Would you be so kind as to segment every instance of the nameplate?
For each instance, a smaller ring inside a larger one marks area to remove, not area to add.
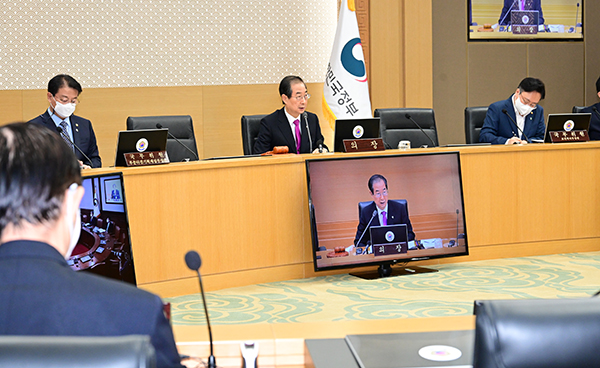
[[[398,254],[403,253],[407,253],[408,247],[406,243],[399,243],[395,244],[391,244],[373,245],[373,252],[374,256],[380,256]]]
[[[163,164],[167,164],[170,162],[166,151],[148,151],[150,152],[134,153],[125,153],[124,155],[127,167],[144,166],[158,165]]]
[[[552,143],[557,143],[578,142],[585,142],[590,140],[588,134],[587,130],[575,130],[570,132],[562,131],[550,131],[549,134]]]
[[[381,151],[385,150],[382,138],[377,138],[373,139],[353,139],[355,140],[349,139],[343,140],[344,147],[346,152],[354,152],[377,151]]]

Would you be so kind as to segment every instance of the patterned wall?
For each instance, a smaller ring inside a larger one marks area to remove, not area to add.
[[[337,18],[336,0],[126,0],[2,0],[0,8],[0,90],[19,89],[45,89],[49,78],[58,73],[72,74],[85,88],[253,84],[278,83],[284,74],[298,74],[308,82],[322,82],[331,50]]]

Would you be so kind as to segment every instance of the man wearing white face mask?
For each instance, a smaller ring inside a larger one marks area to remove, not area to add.
[[[66,261],[78,240],[80,228],[79,205],[84,193],[80,167],[74,154],[59,135],[37,124],[15,123],[0,127],[0,335],[75,336],[95,336],[148,335],[156,352],[156,367],[182,368],[170,325],[164,315],[162,302],[159,297],[125,283],[90,274],[73,271]]]
[[[101,159],[99,155],[95,134],[90,121],[73,114],[79,101],[79,96],[82,91],[81,85],[71,76],[65,74],[61,74],[54,77],[49,81],[48,86],[47,98],[50,106],[46,112],[30,121],[32,123],[43,125],[61,135],[66,143],[74,152],[83,168],[97,168],[102,166]],[[83,153],[79,152],[78,147]],[[71,142],[75,144],[75,148]]]
[[[538,103],[545,98],[545,87],[543,82],[539,79],[528,77],[521,81],[516,91],[510,98],[494,103],[489,106],[483,126],[480,133],[480,142],[496,144],[526,144],[536,140],[543,141],[545,132],[544,113],[543,109]]]

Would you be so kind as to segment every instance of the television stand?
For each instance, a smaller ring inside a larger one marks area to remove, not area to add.
[[[438,272],[438,269],[432,269],[423,267],[415,266],[405,266],[396,268],[392,268],[390,264],[382,264],[375,270],[362,272],[358,272],[350,273],[350,275],[364,279],[376,279],[385,277],[418,274],[423,273]]]

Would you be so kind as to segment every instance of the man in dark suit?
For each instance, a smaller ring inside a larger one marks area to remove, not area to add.
[[[392,201],[388,201],[388,189],[387,180],[383,175],[376,174],[371,176],[368,182],[368,187],[374,202],[370,204],[361,212],[354,243],[356,247],[362,247],[367,246],[370,241],[370,233],[367,227],[386,225],[401,224],[406,224],[408,233],[408,241],[414,240],[415,236],[409,216],[407,207],[397,202]]]
[[[529,77],[522,80],[514,94],[506,100],[504,100],[491,104],[488,109],[480,134],[479,141],[484,143],[499,144],[524,144],[531,143],[531,140],[543,141],[545,132],[544,111],[539,102],[545,98],[545,87],[543,82],[538,79]]]
[[[541,4],[541,0],[504,0],[504,4],[499,20],[499,25],[509,25],[511,22],[511,15],[509,11],[516,10],[531,10],[539,12],[538,25],[544,24],[544,19]]]
[[[0,335],[107,336],[114,336],[136,334],[149,335],[156,352],[157,367],[181,367],[171,328],[163,312],[163,304],[159,297],[130,285],[91,274],[76,272],[71,269],[66,261],[77,243],[81,229],[79,207],[84,191],[79,164],[73,152],[55,132],[36,124],[14,123],[0,127],[0,220]],[[102,359],[102,352],[95,352],[94,359]]]
[[[326,150],[317,115],[305,111],[310,96],[307,91],[306,85],[299,76],[287,76],[280,82],[279,91],[284,107],[263,118],[256,141],[253,148],[253,153],[260,154],[270,151],[276,146],[287,146],[290,153],[309,153],[318,151],[320,143]]]
[[[98,168],[102,166],[101,159],[99,155],[95,134],[90,121],[76,115],[72,115],[79,101],[78,98],[82,90],[81,85],[72,77],[65,74],[54,76],[49,82],[47,96],[50,106],[46,112],[30,121],[32,123],[43,125],[56,132],[59,126],[62,130],[61,136],[64,136],[65,143],[73,149],[80,163],[83,168]],[[86,156],[82,155],[77,148],[73,147],[66,137],[68,137]]]
[[[591,140],[600,140],[600,116],[599,118],[600,110],[600,102],[595,104],[584,109],[582,112],[591,113],[591,117],[589,129],[588,133]],[[597,95],[600,97],[600,77],[596,82]],[[594,106],[597,109],[594,112]]]

